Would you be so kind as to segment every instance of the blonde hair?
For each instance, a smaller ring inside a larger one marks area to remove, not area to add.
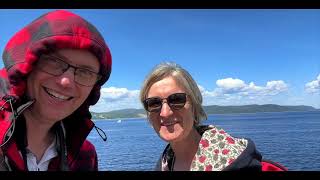
[[[179,65],[175,63],[171,62],[163,62],[165,63],[161,63],[154,67],[150,74],[148,75],[144,81],[143,85],[140,92],[140,100],[143,105],[143,101],[146,99],[151,86],[155,83],[167,77],[173,77],[178,85],[184,88],[185,89],[187,94],[190,98],[194,116],[194,121],[195,119],[194,125],[197,126],[199,125],[201,120],[203,119],[207,119],[207,116],[202,106],[202,98],[203,100],[201,93],[197,84],[189,73]]]

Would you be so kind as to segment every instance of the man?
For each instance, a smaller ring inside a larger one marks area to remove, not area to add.
[[[9,41],[4,50],[3,57],[5,68],[0,71],[0,148],[0,169],[16,171],[81,171],[98,171],[97,156],[95,148],[86,138],[95,125],[91,120],[91,115],[88,107],[95,104],[100,96],[100,88],[109,78],[111,71],[111,56],[110,51],[103,38],[96,28],[81,17],[68,11],[58,10],[45,14],[32,22],[13,36]]]

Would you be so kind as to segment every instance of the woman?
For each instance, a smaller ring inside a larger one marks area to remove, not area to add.
[[[156,170],[167,171],[215,171],[238,170],[286,170],[282,166],[272,163],[262,162],[262,156],[256,149],[254,144],[250,139],[238,138],[233,137],[220,128],[210,125],[200,125],[201,120],[208,118],[202,106],[202,95],[196,83],[187,71],[175,63],[162,63],[155,67],[145,80],[140,95],[140,100],[147,112],[151,124],[156,132],[162,139],[168,143],[161,156],[156,166]]]
[[[88,107],[95,104],[98,100],[100,95],[100,88],[108,79],[111,72],[111,54],[103,38],[94,26],[79,16],[67,11],[58,10],[42,15],[13,36],[7,44],[3,54],[5,68],[0,71],[0,148],[0,170],[24,171],[98,171],[97,153],[94,146],[86,138],[95,125],[91,120],[91,115]]]

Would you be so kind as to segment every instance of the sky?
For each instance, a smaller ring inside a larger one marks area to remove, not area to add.
[[[142,108],[139,99],[139,92],[145,78],[154,66],[162,62],[174,62],[180,65],[190,73],[198,84],[203,96],[203,105],[236,105],[259,104],[306,105],[320,108],[320,10],[304,10],[230,9],[193,10],[189,9],[113,9],[80,9],[68,9],[81,16],[96,26],[103,36],[111,51],[113,60],[111,76],[101,90],[101,97],[97,104],[89,109],[95,112],[102,112],[130,108]],[[0,27],[0,49],[1,55],[7,42],[16,32],[41,15],[52,10],[40,9],[35,10],[29,9],[10,10],[0,9]],[[5,65],[0,60],[0,69]]]

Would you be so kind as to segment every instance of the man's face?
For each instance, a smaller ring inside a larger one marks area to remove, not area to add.
[[[53,123],[63,119],[71,114],[82,105],[82,104],[87,98],[94,86],[84,86],[76,82],[75,81],[75,69],[69,67],[69,69],[60,75],[53,75],[46,72],[49,68],[58,68],[59,66],[54,65],[46,67],[46,68],[36,66],[30,74],[27,80],[27,95],[31,98],[36,100],[32,107],[28,110],[35,116],[44,121],[49,121]],[[55,57],[59,57],[59,59],[75,67],[89,70],[98,73],[100,65],[98,59],[91,53],[85,50],[67,49],[62,49],[50,54]],[[39,60],[43,62],[47,60],[42,55]],[[57,62],[51,61],[52,64]],[[78,78],[81,73],[79,73]]]

